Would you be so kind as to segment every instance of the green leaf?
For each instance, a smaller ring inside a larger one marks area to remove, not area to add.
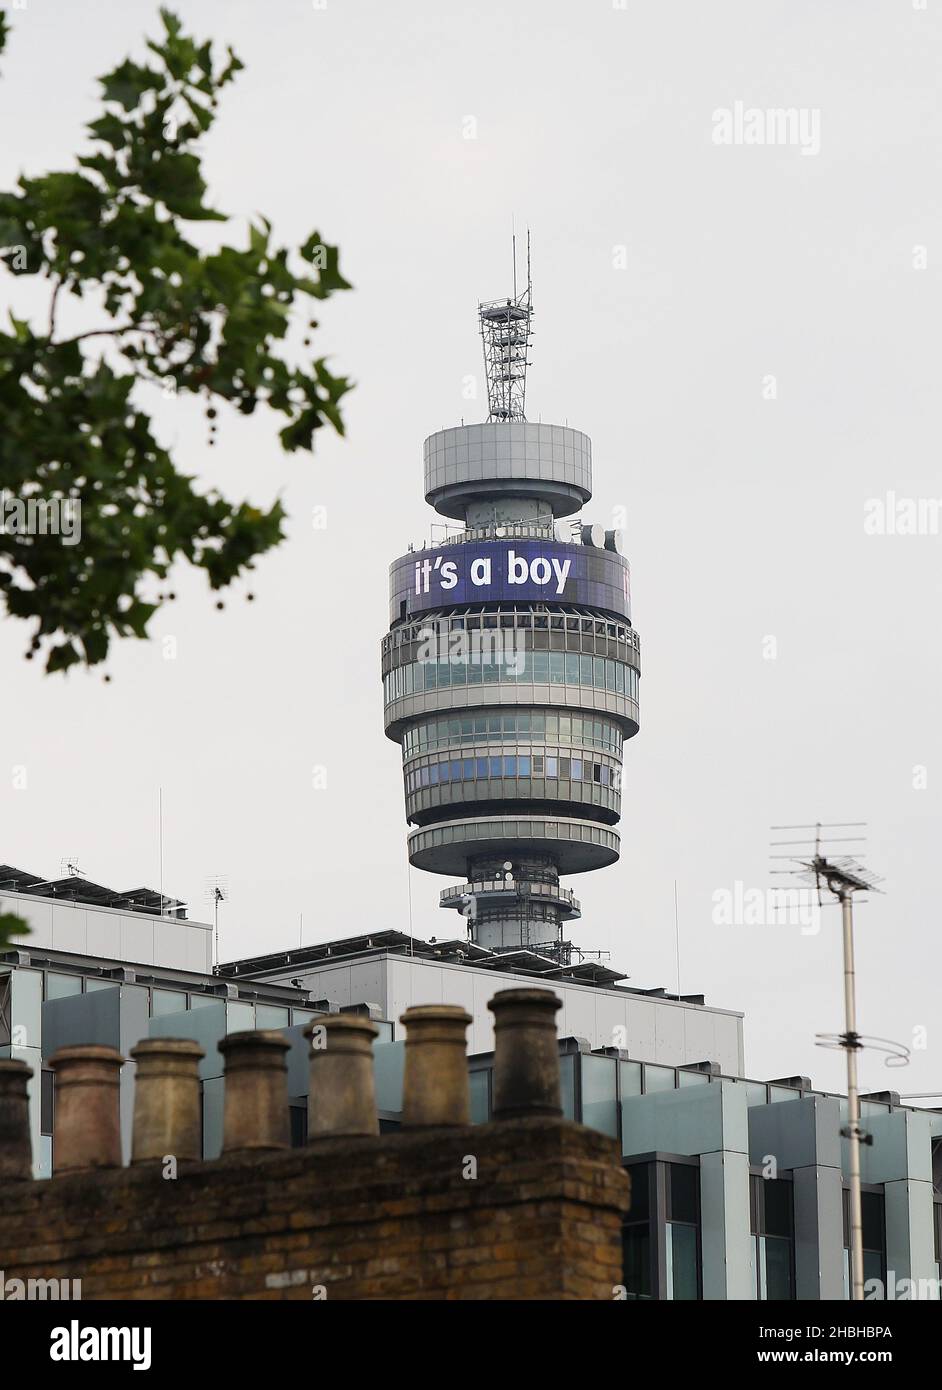
[[[30,929],[25,919],[16,914],[10,913],[0,913],[0,952],[8,951],[13,945],[13,938],[17,936],[26,936],[30,935]],[[0,31],[0,39],[2,39],[2,31]]]
[[[144,93],[151,90],[158,90],[162,84],[160,76],[151,69],[142,67],[128,59],[111,73],[100,79],[105,100],[116,102],[126,110],[130,111],[137,107]]]

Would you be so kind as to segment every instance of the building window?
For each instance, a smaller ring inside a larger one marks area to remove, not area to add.
[[[48,971],[45,978],[46,992],[46,1000],[50,1001],[82,994],[82,980],[80,976]]]
[[[666,1297],[673,1300],[698,1300],[701,1296],[699,1166],[667,1162],[665,1166],[667,1180],[666,1203],[667,1224],[666,1233]]]
[[[52,1135],[54,1128],[54,1074],[51,1069],[43,1068],[40,1074],[40,1113],[41,1117],[40,1130],[42,1135]]]
[[[782,1179],[768,1179],[753,1173],[750,1178],[752,1250],[751,1257],[754,1297],[759,1300],[788,1300],[794,1298],[794,1235],[792,1182]]]
[[[886,1282],[886,1247],[884,1197],[882,1192],[863,1190],[861,1194],[862,1233],[863,1239],[863,1270],[865,1286],[868,1280],[877,1280],[884,1291]],[[850,1190],[845,1186],[843,1193],[844,1267],[844,1298],[850,1299]]]
[[[152,1016],[158,1017],[185,1011],[187,1007],[186,994],[182,992],[164,989],[154,988],[152,992],[151,1007]]]
[[[626,1169],[631,1181],[631,1206],[622,1229],[623,1259],[623,1280],[629,1300],[653,1299],[654,1295],[653,1262],[653,1249],[651,1235],[651,1190],[653,1163],[628,1164]]]
[[[287,1007],[261,1004],[256,1004],[256,1028],[263,1029],[280,1030],[289,1026],[289,1011]]]

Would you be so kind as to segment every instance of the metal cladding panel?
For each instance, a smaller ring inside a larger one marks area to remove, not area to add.
[[[53,903],[36,901],[13,894],[0,894],[0,913],[13,913],[25,919],[30,927],[30,945],[51,947],[53,943],[52,926]]]
[[[145,964],[154,964],[154,921],[141,918],[128,918],[120,918],[121,948],[120,959]]]
[[[505,976],[503,981],[495,974],[479,971],[473,973],[474,1005],[472,1012],[474,1021],[470,1030],[469,1052],[475,1053],[490,1052],[494,1047],[494,1038],[493,1015],[488,1008],[488,1002],[499,989],[513,987],[517,980]]]
[[[643,1060],[656,1060],[656,1005],[654,1001],[630,996],[627,1002],[627,1030],[626,1049],[631,1057]]]
[[[186,940],[189,930],[184,924],[161,919],[154,922],[154,964],[163,968],[184,967],[187,956]]]
[[[657,1062],[669,1065],[678,1065],[691,1059],[685,1045],[685,1009],[663,1004],[655,1011],[655,1041]],[[698,1057],[696,1060],[713,1060]]]
[[[780,1170],[818,1166],[840,1168],[840,1107],[836,1097],[807,1096],[799,1099],[750,1107],[748,1112],[750,1159],[753,1164],[762,1165],[768,1155],[775,1155]]]
[[[492,540],[459,543],[405,554],[390,565],[390,622],[449,606],[501,602],[552,602],[590,607],[630,620],[630,571],[628,561],[616,552],[585,545],[573,545],[546,539]]]
[[[100,912],[88,912],[85,950],[89,955],[112,959],[120,959],[121,939],[120,918],[110,913]]]
[[[198,1042],[206,1053],[199,1063],[199,1076],[205,1081],[209,1078],[223,1076],[223,1058],[216,1044],[226,1035],[227,1019],[226,1003],[221,999],[189,1010],[149,1018],[148,1033],[151,1038],[162,1037],[185,1038]]]
[[[48,1058],[61,1047],[74,1044],[106,1046],[121,1050],[122,989],[117,985],[113,987],[45,1002],[42,1007],[42,1040],[44,1057]]]
[[[201,973],[212,973],[213,939],[212,932],[208,930],[195,929],[191,928],[187,931],[186,942],[186,958],[185,969],[190,972]]]
[[[53,916],[52,948],[56,950],[81,954],[87,952],[86,941],[87,934],[86,923],[86,911],[82,908],[56,904]]]
[[[594,1037],[598,1040],[593,1043],[594,1048],[612,1047],[624,1050],[627,1045],[627,1001],[602,993],[595,995],[595,1018]]]
[[[656,1151],[660,1151],[693,1156],[723,1150],[733,1151],[746,1155],[748,1142],[746,1091],[732,1082],[716,1081],[709,1085],[668,1090],[629,1098],[622,1101],[623,1152],[626,1156]]]
[[[552,990],[563,1001],[563,1008],[557,1013],[557,1032],[560,1037],[572,1037],[588,1039],[591,1048],[598,1045],[595,1039],[597,1030],[596,1009],[596,1001],[592,991],[572,990],[561,991],[558,987]]]
[[[444,429],[427,437],[423,445],[425,497],[430,503],[442,487],[494,478],[502,479],[521,478],[534,480],[566,482],[578,486],[587,498],[591,496],[592,478],[591,440],[585,433],[569,427],[522,421],[509,422],[490,422]]]
[[[375,959],[350,967],[348,981],[349,1003],[371,1003],[385,1009],[386,999],[386,983],[387,977],[382,960]]]
[[[704,1300],[748,1300],[753,1297],[750,1261],[753,1240],[750,1230],[748,1156],[741,1152],[718,1151],[703,1155],[700,1170],[702,1277]]]
[[[860,1147],[861,1180],[865,1183],[881,1184],[899,1180],[932,1181],[931,1118],[926,1111],[899,1110],[882,1114],[863,1116],[863,1127],[872,1137],[872,1143]],[[843,1168],[847,1175],[849,1142],[845,1137],[842,1141]]]

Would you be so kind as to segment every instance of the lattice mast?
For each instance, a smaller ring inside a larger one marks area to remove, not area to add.
[[[479,303],[479,317],[483,347],[488,400],[488,422],[525,421],[526,372],[529,360],[528,354],[531,337],[532,291],[530,268],[530,236],[527,232],[527,289],[517,294],[516,237],[513,238],[513,298]]]

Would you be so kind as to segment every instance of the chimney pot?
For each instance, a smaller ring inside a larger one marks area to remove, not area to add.
[[[562,1003],[553,992],[535,988],[500,990],[488,1004],[495,1017],[494,1097],[493,1102],[495,1121],[532,1116],[562,1116],[560,1070],[555,1016]]]
[[[32,1176],[31,1141],[28,1096],[28,1082],[33,1074],[32,1070],[23,1060],[0,1060],[0,1181],[29,1180]]]
[[[201,1156],[201,1130],[199,1062],[206,1054],[196,1041],[168,1037],[143,1040],[131,1050],[130,1056],[136,1063],[132,1158],[132,1164],[156,1161],[172,1156],[179,1161],[197,1161]]]
[[[324,1014],[312,1021],[303,1033],[311,1041],[308,1117],[308,1143],[332,1137],[376,1136],[379,1131],[375,1094],[373,1062],[373,1042],[379,1030],[366,1015]]]
[[[225,1059],[223,1146],[223,1154],[251,1150],[275,1150],[288,1148],[290,1144],[286,1054],[291,1045],[278,1030],[253,1030],[229,1034],[217,1044]]]
[[[399,1020],[406,1026],[403,1110],[402,1125],[409,1129],[439,1126],[462,1126],[470,1123],[470,1089],[466,1052],[466,1031],[473,1018],[460,1006],[444,1004],[413,1007],[406,1010]]]
[[[115,1048],[99,1045],[71,1045],[59,1049],[49,1061],[55,1075],[55,1113],[54,1172],[60,1174],[119,1167],[122,1163],[119,1100],[120,1071],[125,1059]]]

